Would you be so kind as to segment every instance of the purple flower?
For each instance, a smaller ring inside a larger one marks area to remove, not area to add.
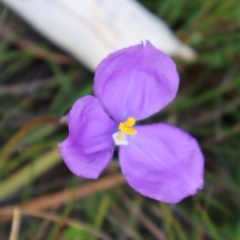
[[[119,158],[122,171],[131,187],[143,195],[158,200],[169,203],[176,203],[187,196],[195,194],[197,190],[203,187],[203,156],[196,140],[186,132],[174,126],[163,123],[135,126],[135,122],[148,117],[157,112],[173,100],[177,92],[179,79],[175,64],[169,56],[158,50],[148,42],[133,46],[112,53],[100,63],[96,71],[94,82],[94,90],[95,96],[86,96],[77,100],[74,104],[68,116],[69,132],[68,138],[58,145],[63,149],[59,151],[69,169],[76,175],[80,177],[97,179],[111,159],[115,145],[119,145]]]

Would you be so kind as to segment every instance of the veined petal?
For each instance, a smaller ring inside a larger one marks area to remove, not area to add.
[[[203,188],[203,176],[204,160],[200,149],[196,140],[184,131],[176,127],[166,124],[152,124],[154,125],[142,126],[137,126],[138,135],[129,138],[129,146],[120,146],[120,162],[122,169],[122,171],[131,187],[145,196],[168,203],[177,203],[187,196],[195,194],[197,190]]]
[[[106,167],[112,156],[114,146],[114,142],[112,138],[112,134],[117,128],[115,123],[105,111],[98,100],[92,96],[85,96],[75,102],[68,116],[69,134],[68,138],[58,145],[62,148],[59,152],[69,169],[77,176],[88,178],[97,178],[103,169]]]
[[[138,120],[146,118],[160,110],[173,100],[178,89],[179,79],[175,64],[171,58],[171,57],[157,49],[149,42],[146,42],[146,44],[141,44],[120,50],[111,54],[101,62],[97,68],[94,81],[94,92],[105,108],[114,119],[119,122],[124,121],[129,117],[133,117]]]

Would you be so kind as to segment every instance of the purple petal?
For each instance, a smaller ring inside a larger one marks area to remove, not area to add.
[[[116,124],[109,116],[102,107],[98,99],[92,96],[85,96],[75,102],[68,116],[69,131],[69,135],[67,139],[58,145],[63,149],[59,151],[69,169],[76,175],[85,178],[97,178],[102,171],[107,165],[111,159],[113,151],[114,145],[112,137],[113,132],[116,131]]]
[[[176,94],[178,87],[179,79],[175,64],[169,56],[155,48],[150,42],[146,42],[146,44],[141,44],[120,50],[111,54],[101,62],[96,71],[94,83],[94,92],[105,108],[116,121],[125,121],[129,117],[133,117],[138,120],[146,118],[155,113],[172,101]]]
[[[195,194],[197,190],[203,188],[203,169],[204,161],[203,156],[196,140],[184,131],[176,127],[166,124],[152,124],[154,125],[142,126],[137,126],[136,129],[139,132],[129,140],[129,146],[121,146],[120,151],[120,164],[130,186],[145,196],[168,203],[177,203],[187,196]]]

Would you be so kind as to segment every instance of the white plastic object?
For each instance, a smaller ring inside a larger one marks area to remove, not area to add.
[[[68,52],[90,69],[94,70],[100,61],[110,53],[121,48],[140,43],[141,41],[148,40],[159,49],[169,54],[178,56],[186,60],[193,60],[195,57],[195,52],[189,47],[181,42],[161,19],[155,16],[140,4],[134,0],[0,0],[0,1],[8,6],[16,12],[31,25],[42,34],[60,47]]]

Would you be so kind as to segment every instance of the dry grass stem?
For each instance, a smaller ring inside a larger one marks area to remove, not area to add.
[[[77,200],[83,199],[102,191],[111,189],[121,185],[125,183],[125,177],[121,174],[117,174],[115,175],[109,176],[99,180],[88,183],[78,188],[73,190],[73,189],[69,190],[69,189],[61,191],[56,193],[43,196],[29,201],[20,208],[23,212],[32,210],[36,211],[40,211],[46,209],[55,209],[64,204],[65,204],[72,199]],[[14,213],[15,206],[9,206],[11,207],[2,208],[0,211],[3,217],[0,221],[4,221],[8,220],[10,216]]]
[[[18,235],[20,227],[21,219],[21,212],[19,207],[15,207],[13,211],[13,219],[12,224],[11,231],[10,235],[9,240],[16,240],[18,239]]]

